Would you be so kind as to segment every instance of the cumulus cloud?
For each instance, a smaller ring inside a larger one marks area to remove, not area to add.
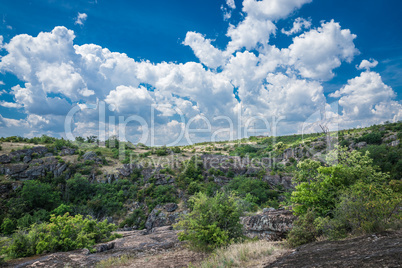
[[[402,108],[401,104],[393,100],[396,96],[395,92],[383,82],[381,76],[375,72],[370,72],[362,72],[359,76],[349,80],[347,84],[339,90],[331,94],[330,97],[339,98],[339,104],[343,109],[343,119],[346,121],[350,121],[355,122],[360,121],[374,123],[380,122],[386,119],[397,119],[396,117]]]
[[[128,114],[137,114],[142,111],[150,107],[153,102],[153,100],[148,91],[145,87],[141,86],[136,88],[129,86],[125,86],[121,85],[123,86],[119,86],[114,90],[110,91],[110,93],[105,97],[105,102],[112,105],[112,109],[120,113],[124,112]]]
[[[333,70],[341,65],[342,61],[350,63],[359,52],[355,46],[353,41],[356,37],[356,35],[352,34],[349,29],[341,29],[340,24],[332,20],[329,22],[323,22],[319,28],[313,29],[294,38],[292,43],[289,47],[289,52],[290,64],[294,66],[303,77],[315,79],[326,80],[332,79],[334,75]]]
[[[288,31],[284,30],[286,29],[281,29],[281,32],[287,36],[292,35],[296,33],[299,33],[303,28],[305,29],[309,29],[311,26],[312,25],[311,20],[307,20],[299,17],[298,19],[297,17],[293,23],[293,27]]]
[[[1,101],[0,103],[0,107],[1,106],[8,108],[21,108],[22,106],[22,105],[18,103],[12,102]],[[1,91],[0,94],[1,96]]]
[[[86,20],[87,19],[87,15],[86,13],[82,13],[78,12],[78,14],[75,20],[75,24],[80,25],[82,26]]]
[[[277,20],[283,18],[287,17],[290,13],[299,8],[303,5],[312,1],[313,0],[264,0],[260,1],[254,0],[243,0],[243,11],[253,17],[261,19]]]
[[[248,16],[236,26],[230,25],[226,35],[232,39],[227,46],[227,50],[230,54],[242,48],[246,48],[248,50],[256,49],[259,45],[264,46],[269,43],[269,39],[271,34],[275,33],[276,27],[272,21],[268,20],[261,20]]]
[[[187,32],[186,37],[183,44],[191,47],[195,54],[200,60],[203,64],[210,68],[216,68],[220,66],[224,63],[224,57],[221,51],[213,46],[210,39],[205,39],[204,35],[194,32]]]
[[[180,143],[190,142],[181,133],[186,126],[184,122],[192,122],[192,128],[204,128],[208,119],[212,130],[224,130],[213,137],[231,138],[230,133],[240,136],[245,135],[242,130],[248,123],[240,118],[283,118],[283,125],[278,134],[297,132],[299,127],[313,114],[327,106],[322,82],[330,79],[335,75],[335,71],[343,62],[350,63],[359,52],[354,45],[355,35],[334,21],[324,22],[317,29],[310,29],[311,23],[301,18],[295,20],[292,29],[286,31],[282,29],[286,34],[297,34],[303,29],[310,30],[296,37],[288,48],[278,48],[270,42],[277,29],[274,21],[285,18],[311,0],[244,0],[243,5],[244,18],[236,25],[229,24],[227,35],[229,39],[225,49],[214,47],[214,41],[197,32],[188,32],[183,43],[191,48],[199,61],[185,63],[137,61],[123,53],[114,52],[95,44],[74,45],[74,32],[64,27],[56,27],[50,32],[41,32],[36,37],[24,34],[13,37],[9,42],[3,45],[5,53],[0,62],[0,71],[13,73],[24,83],[12,87],[8,94],[13,96],[15,102],[0,102],[3,107],[20,109],[28,115],[25,119],[0,118],[0,127],[5,134],[14,132],[32,135],[43,133],[64,135],[64,121],[69,111],[76,111],[71,120],[74,135],[96,135],[99,128],[104,127],[110,135],[118,134],[125,126],[119,122],[107,122],[99,117],[99,110],[104,107],[105,118],[127,118],[132,115],[140,116],[149,124],[154,113],[154,136],[147,135],[148,141],[153,137],[161,144],[167,144],[181,137]],[[379,75],[368,70],[329,96],[338,99],[343,109],[342,118],[353,126],[361,119],[377,121],[400,118],[401,104],[395,101],[395,92],[383,82]],[[141,140],[145,127],[139,124],[126,125],[127,134],[124,138],[135,141]],[[198,141],[214,138],[205,133],[191,133],[187,137],[194,137]],[[368,69],[374,67],[375,61],[363,61],[358,67]],[[230,10],[235,8],[234,2],[228,0],[227,5]],[[258,128],[264,124],[263,119],[254,124]],[[231,125],[241,127],[227,131]],[[35,133],[25,129],[39,129]],[[363,101],[359,96],[368,96]],[[6,131],[3,126],[10,126]]]
[[[355,67],[359,70],[360,70],[364,69],[369,70],[372,68],[376,67],[378,65],[378,61],[374,60],[375,59],[370,59],[370,61],[366,60],[363,60],[360,64],[360,65]]]

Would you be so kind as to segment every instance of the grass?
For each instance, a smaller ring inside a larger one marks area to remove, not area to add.
[[[208,268],[223,267],[227,268],[234,267],[256,267],[268,261],[274,261],[278,257],[287,251],[280,243],[270,242],[263,240],[254,241],[230,245],[229,247],[216,250],[212,255],[203,261],[202,261],[200,265],[194,266],[190,264],[189,267],[192,268]]]
[[[95,267],[98,268],[108,268],[120,266],[125,266],[129,264],[133,257],[127,254],[117,257],[112,257],[105,260],[103,260],[96,265]]]

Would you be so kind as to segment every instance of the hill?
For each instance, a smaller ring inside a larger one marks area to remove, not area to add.
[[[381,171],[389,174],[389,181],[400,181],[402,174],[402,149],[400,144],[402,137],[402,122],[371,126],[367,128],[345,130],[334,133],[320,133],[274,137],[252,137],[236,141],[202,143],[193,145],[172,147],[151,147],[141,144],[133,144],[112,139],[103,142],[97,141],[96,137],[78,138],[74,142],[45,136],[33,138],[11,137],[1,138],[0,165],[0,230],[2,235],[7,237],[19,229],[29,228],[32,224],[49,221],[51,215],[62,215],[67,212],[73,215],[88,215],[100,221],[105,220],[118,226],[120,231],[146,230],[150,234],[153,229],[174,224],[190,210],[188,199],[197,192],[202,192],[211,197],[219,190],[234,191],[241,200],[247,215],[251,216],[265,208],[287,208],[290,204],[290,196],[295,186],[294,177],[298,169],[297,164],[307,159],[317,160],[325,164],[325,156],[338,145],[364,153],[368,151],[375,166]],[[249,229],[247,235],[260,237],[265,235]],[[278,229],[269,232],[277,232],[271,237],[284,237],[284,233]]]

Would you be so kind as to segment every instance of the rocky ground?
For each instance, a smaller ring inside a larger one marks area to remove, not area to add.
[[[120,232],[124,237],[105,244],[98,245],[96,253],[91,254],[86,250],[79,250],[49,254],[16,260],[8,263],[6,267],[97,267],[139,267],[143,268],[164,267],[188,267],[189,263],[197,265],[208,255],[187,250],[182,243],[177,240],[177,232],[168,227],[154,228],[148,235],[145,231]],[[360,267],[402,267],[402,231],[396,231],[364,236],[340,241],[323,241],[308,244],[281,254],[273,253],[255,267],[275,268],[290,267]],[[107,266],[98,266],[102,260]]]
[[[129,256],[131,261],[129,267],[137,267],[136,263],[142,267],[186,267],[189,262],[197,263],[204,255],[191,252],[183,248],[183,243],[177,240],[177,231],[173,230],[170,226],[166,227],[154,228],[151,232],[137,231],[121,232],[123,237],[104,244],[100,244],[96,247],[97,252],[92,254],[86,249],[67,252],[61,252],[19,259],[8,262],[5,267],[50,267],[54,268],[63,267],[93,267],[98,263],[113,257]],[[156,262],[159,265],[155,266]]]
[[[287,267],[291,268],[304,267],[335,267],[339,268],[354,267],[371,267],[375,268],[386,267],[402,267],[402,231],[396,232],[384,232],[380,234],[363,236],[356,238],[339,241],[324,241],[312,243],[302,246],[292,251],[269,265],[265,266],[265,268]]]

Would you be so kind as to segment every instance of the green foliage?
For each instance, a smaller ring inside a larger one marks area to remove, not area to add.
[[[209,174],[217,176],[224,176],[225,174],[224,172],[219,169],[212,168],[211,167],[208,171]]]
[[[361,142],[364,141],[368,143],[366,144],[381,144],[382,140],[382,136],[381,133],[375,132],[373,130],[373,132],[366,134],[362,136],[358,139],[357,138],[357,142]]]
[[[51,210],[58,206],[60,202],[60,196],[58,192],[55,192],[50,184],[44,183],[38,181],[32,180],[25,182],[21,192],[21,196],[27,206],[31,209],[35,209],[42,208],[46,210]]]
[[[329,237],[334,239],[338,238],[342,238],[346,236],[349,231],[355,235],[383,231],[393,224],[401,220],[402,218],[398,210],[402,202],[402,197],[386,185],[380,185],[373,183],[368,183],[358,182],[343,193],[335,210],[333,219],[329,219],[323,229],[324,233]]]
[[[131,227],[134,226],[138,227],[136,228],[141,230],[145,228],[145,225],[147,217],[142,209],[138,208],[139,209],[136,209],[123,220],[119,225],[120,228],[127,226]]]
[[[116,236],[111,234],[117,227],[112,224],[108,224],[106,220],[102,222],[97,222],[89,217],[85,218],[81,215],[76,215],[74,218],[67,213],[62,216],[52,216],[49,223],[35,224],[26,232],[21,230],[14,234],[9,245],[1,250],[6,254],[8,258],[16,258],[25,257],[45,252],[67,251],[82,248],[87,248],[91,249],[98,242],[114,239]]]
[[[72,209],[71,206],[65,204],[61,204],[61,205],[54,209],[54,210],[50,213],[55,215],[57,216],[61,216],[65,214],[66,213],[70,213],[70,214],[72,213]]]
[[[158,148],[155,152],[156,155],[159,156],[164,156],[168,155],[168,149],[165,147],[160,147],[162,148]]]
[[[229,154],[232,155],[237,155],[243,157],[249,154],[254,154],[259,150],[256,147],[248,144],[243,144],[241,145],[235,145],[235,150]]]
[[[181,153],[181,148],[176,146],[176,147],[171,148],[171,150],[175,153]]]
[[[294,226],[289,233],[287,238],[287,242],[290,246],[294,247],[311,242],[315,241],[318,236],[319,236],[319,232],[316,227],[315,220],[316,220],[316,216],[312,210],[308,210],[305,214],[301,215],[293,224]]]
[[[369,156],[373,161],[373,165],[378,166],[382,172],[389,172],[391,179],[400,179],[402,176],[402,158],[401,160],[402,152],[402,147],[390,147],[384,144],[382,145],[370,145],[360,150],[362,153],[369,152]]]
[[[298,184],[295,190],[292,194],[291,200],[294,204],[293,209],[297,215],[305,214],[309,208],[314,210],[318,216],[326,216],[330,215],[335,207],[339,197],[343,190],[348,188],[359,180],[361,180],[367,183],[379,181],[383,181],[388,178],[388,175],[378,171],[372,167],[372,160],[367,154],[363,155],[356,151],[348,152],[346,148],[340,148],[337,150],[333,150],[328,156],[327,161],[329,164],[336,163],[332,166],[321,166],[317,168],[318,163],[311,160],[306,161],[298,164],[299,171],[297,177]]]
[[[152,195],[152,196],[154,199],[156,204],[162,204],[172,202],[177,202],[176,194],[176,190],[174,186],[170,185],[160,185],[156,187],[155,188],[155,189]]]
[[[6,234],[7,235],[12,234],[15,229],[16,225],[14,221],[12,219],[6,218],[3,222],[0,227],[2,233]]]
[[[259,179],[250,178],[242,176],[238,176],[231,180],[226,186],[225,184],[225,189],[236,192],[241,198],[246,198],[247,195],[249,195],[249,201],[256,204],[261,205],[265,203],[271,199],[276,199],[278,195],[276,191],[270,189],[268,183]]]
[[[179,238],[181,241],[188,240],[192,248],[204,251],[209,251],[219,247],[227,245],[233,241],[239,240],[242,236],[242,226],[239,222],[239,218],[241,213],[237,204],[236,197],[232,194],[228,194],[219,192],[213,197],[209,197],[205,194],[200,192],[191,197],[189,201],[192,208],[191,212],[184,216],[175,227],[183,230],[179,234]]]
[[[178,180],[178,186],[183,189],[187,189],[187,188],[190,184],[193,181],[200,182],[204,181],[203,172],[203,168],[202,161],[199,161],[201,160],[194,156],[190,159],[191,160],[183,161],[180,174],[179,173]]]
[[[333,239],[343,238],[349,234],[364,234],[383,230],[389,226],[401,224],[401,216],[397,213],[402,200],[397,183],[388,184],[389,175],[378,171],[372,165],[372,160],[367,152],[363,154],[357,151],[348,152],[346,148],[339,148],[330,153],[327,162],[333,166],[318,166],[318,162],[310,161],[299,163],[299,170],[296,181],[299,183],[291,197],[293,210],[299,217],[288,237],[289,244],[294,246],[313,241],[321,235]]]

